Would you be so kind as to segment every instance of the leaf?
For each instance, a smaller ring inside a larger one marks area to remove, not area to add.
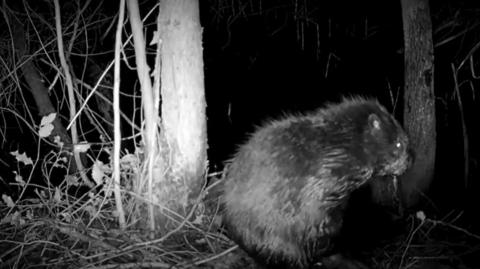
[[[195,220],[192,221],[193,224],[197,224],[200,225],[204,223],[203,221],[204,217],[201,215],[197,215],[199,216],[196,216]]]
[[[46,198],[48,197],[45,191],[44,190],[40,190],[40,192],[39,192],[41,196],[41,197]]]
[[[22,163],[25,165],[33,165],[33,162],[31,158],[26,155],[26,153],[24,153],[20,154],[17,149],[16,151],[12,152],[9,153],[16,158],[17,162]]]
[[[76,152],[85,153],[89,148],[90,150],[90,144],[85,142],[81,142],[83,143],[76,144],[74,148],[74,149]]]
[[[49,113],[51,114],[42,117],[39,128],[39,136],[42,137],[46,137],[50,136],[54,128],[53,124],[52,124],[56,117],[56,113]]]
[[[97,159],[92,168],[92,177],[95,182],[98,185],[96,186],[103,184],[104,182],[103,177],[104,179],[105,173],[105,164],[102,162],[98,160]]]
[[[26,183],[23,179],[23,178],[19,173],[18,175],[15,171],[15,180],[18,184],[19,183],[20,186],[24,187],[26,184]]]
[[[112,148],[112,147],[105,147],[101,150],[106,153],[110,156],[113,155],[111,154]]]
[[[417,219],[421,220],[421,222],[424,222],[426,218],[426,216],[424,212],[422,211],[418,211],[416,214]]]
[[[52,124],[55,119],[56,115],[56,113],[51,113],[47,115],[42,117],[40,124],[40,127],[47,125]]]
[[[72,175],[69,175],[65,176],[65,178],[67,185],[75,186],[79,186],[80,184],[79,179],[76,177]]]
[[[59,188],[57,187],[56,186],[54,196],[54,200],[57,202],[61,202],[61,192]]]
[[[20,212],[19,211],[15,211],[13,215],[12,216],[10,223],[13,225],[20,224],[18,225],[23,226],[25,224],[25,220],[22,217]]]
[[[54,128],[55,127],[51,124],[46,125],[42,126],[41,126],[39,130],[39,136],[43,138],[46,137],[50,136]]]
[[[12,215],[11,214],[6,216],[0,220],[0,224],[3,224],[10,223],[12,218]]]
[[[139,160],[137,156],[133,154],[126,154],[121,158],[120,163],[122,168],[129,169],[136,169],[139,165]]]
[[[33,209],[29,209],[26,211],[26,215],[25,217],[29,220],[33,220],[34,216],[32,210]]]
[[[59,137],[58,135],[54,137],[54,143],[61,148],[63,148],[64,144],[61,140],[60,135]]]
[[[70,223],[72,219],[71,214],[70,214],[66,212],[63,212],[59,214],[61,215],[59,216],[63,217],[63,218],[66,222]]]
[[[96,212],[96,210],[93,206],[89,205],[88,205],[84,207],[84,210],[90,214],[90,216],[95,216]]]
[[[53,167],[58,168],[63,168],[67,169],[66,166],[66,165],[68,162],[66,157],[59,157],[59,159],[58,157],[54,163],[53,162]]]
[[[12,208],[16,205],[15,204],[10,196],[6,195],[7,194],[2,194],[2,199],[7,206],[7,207]]]

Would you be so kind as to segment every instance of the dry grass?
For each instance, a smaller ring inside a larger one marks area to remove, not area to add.
[[[69,195],[66,188],[41,188],[37,186],[35,192],[36,198],[25,198],[12,205],[4,195],[0,210],[0,251],[1,268],[200,268],[254,268],[249,259],[242,253],[219,231],[214,207],[205,208],[203,204],[198,205],[192,220],[177,222],[178,226],[172,228],[175,232],[166,236],[157,234],[152,241],[148,231],[136,228],[135,219],[142,216],[127,215],[129,225],[125,231],[120,230],[116,218],[113,197],[105,197],[98,193],[87,192],[82,196]],[[474,257],[480,250],[480,237],[454,224],[459,220],[461,214],[451,214],[440,220],[428,219],[422,211],[408,218],[409,231],[390,241],[387,245],[372,252],[362,254],[365,262],[372,268],[478,268],[479,264]]]
[[[199,205],[194,220],[180,222],[171,236],[156,235],[154,240],[150,239],[150,232],[136,228],[136,223],[141,216],[129,215],[129,225],[125,231],[119,229],[115,210],[113,197],[106,197],[89,191],[82,196],[74,196],[67,194],[69,190],[57,188],[47,189],[38,187],[35,191],[36,198],[25,198],[13,205],[6,195],[0,209],[0,262],[0,268],[167,268],[195,268],[208,263],[232,250],[232,243],[217,231],[213,216],[206,216]]]

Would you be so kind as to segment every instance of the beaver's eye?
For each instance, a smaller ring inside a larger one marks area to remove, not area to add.
[[[395,145],[396,148],[399,149],[402,147],[402,143],[398,141],[397,141]]]

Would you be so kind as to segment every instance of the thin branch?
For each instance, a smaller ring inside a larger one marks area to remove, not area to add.
[[[155,143],[157,118],[155,111],[154,99],[152,91],[152,83],[150,79],[149,68],[146,60],[145,39],[143,32],[143,25],[141,19],[137,0],[128,0],[127,4],[134,43],[135,55],[138,76],[141,87],[143,108],[145,123],[144,142],[144,146],[146,157],[148,180],[148,199],[153,201],[153,194],[152,192],[154,163],[157,147]],[[149,225],[152,232],[155,228],[155,221],[153,209],[153,205],[149,204]]]
[[[451,66],[454,83],[455,96],[456,95],[457,96],[457,100],[459,108],[460,118],[462,126],[463,142],[464,165],[464,186],[466,187],[468,186],[469,164],[469,142],[466,124],[465,119],[464,110],[462,100],[460,93],[460,87],[458,83],[457,77],[457,73],[460,67],[456,68],[452,62]],[[480,43],[477,43],[477,45],[480,44]]]
[[[58,52],[62,68],[64,71],[69,100],[70,115],[70,119],[74,118],[76,111],[75,96],[73,86],[72,78],[65,58],[62,31],[60,12],[59,2],[58,0],[54,0],[55,10],[56,31],[57,37]],[[73,153],[76,165],[79,173],[84,183],[91,187],[95,186],[87,177],[81,160],[79,151],[76,150],[74,146],[78,144],[78,137],[76,121],[72,120],[71,125],[71,136],[73,147]]]
[[[121,0],[120,2],[118,23],[117,25],[115,41],[115,54],[113,96],[114,118],[114,132],[113,165],[113,169],[114,191],[120,229],[125,230],[126,226],[125,221],[125,214],[122,205],[122,199],[120,189],[120,157],[121,141],[120,118],[120,97],[119,99],[120,91],[120,52],[122,44],[122,34],[125,6],[125,0]]]
[[[94,94],[96,90],[99,86],[114,63],[114,61],[111,61],[106,67],[104,71],[99,77],[96,84],[94,86],[92,90],[86,98],[82,105],[73,119],[70,123],[66,128],[70,128],[71,126],[72,121],[76,119],[80,114],[82,110],[83,110],[90,99]],[[147,19],[152,15],[154,10],[158,7],[158,3],[150,10],[144,18],[143,21]],[[122,45],[122,50],[130,41],[132,37],[132,35],[130,35],[125,41]]]

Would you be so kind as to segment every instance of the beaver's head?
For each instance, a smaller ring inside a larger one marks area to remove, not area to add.
[[[409,148],[409,140],[405,132],[397,121],[391,115],[387,113],[383,107],[379,107],[380,111],[369,113],[363,135],[369,155],[369,159],[373,161],[375,169],[375,174],[382,176],[385,175],[402,175],[411,163],[411,152]]]

